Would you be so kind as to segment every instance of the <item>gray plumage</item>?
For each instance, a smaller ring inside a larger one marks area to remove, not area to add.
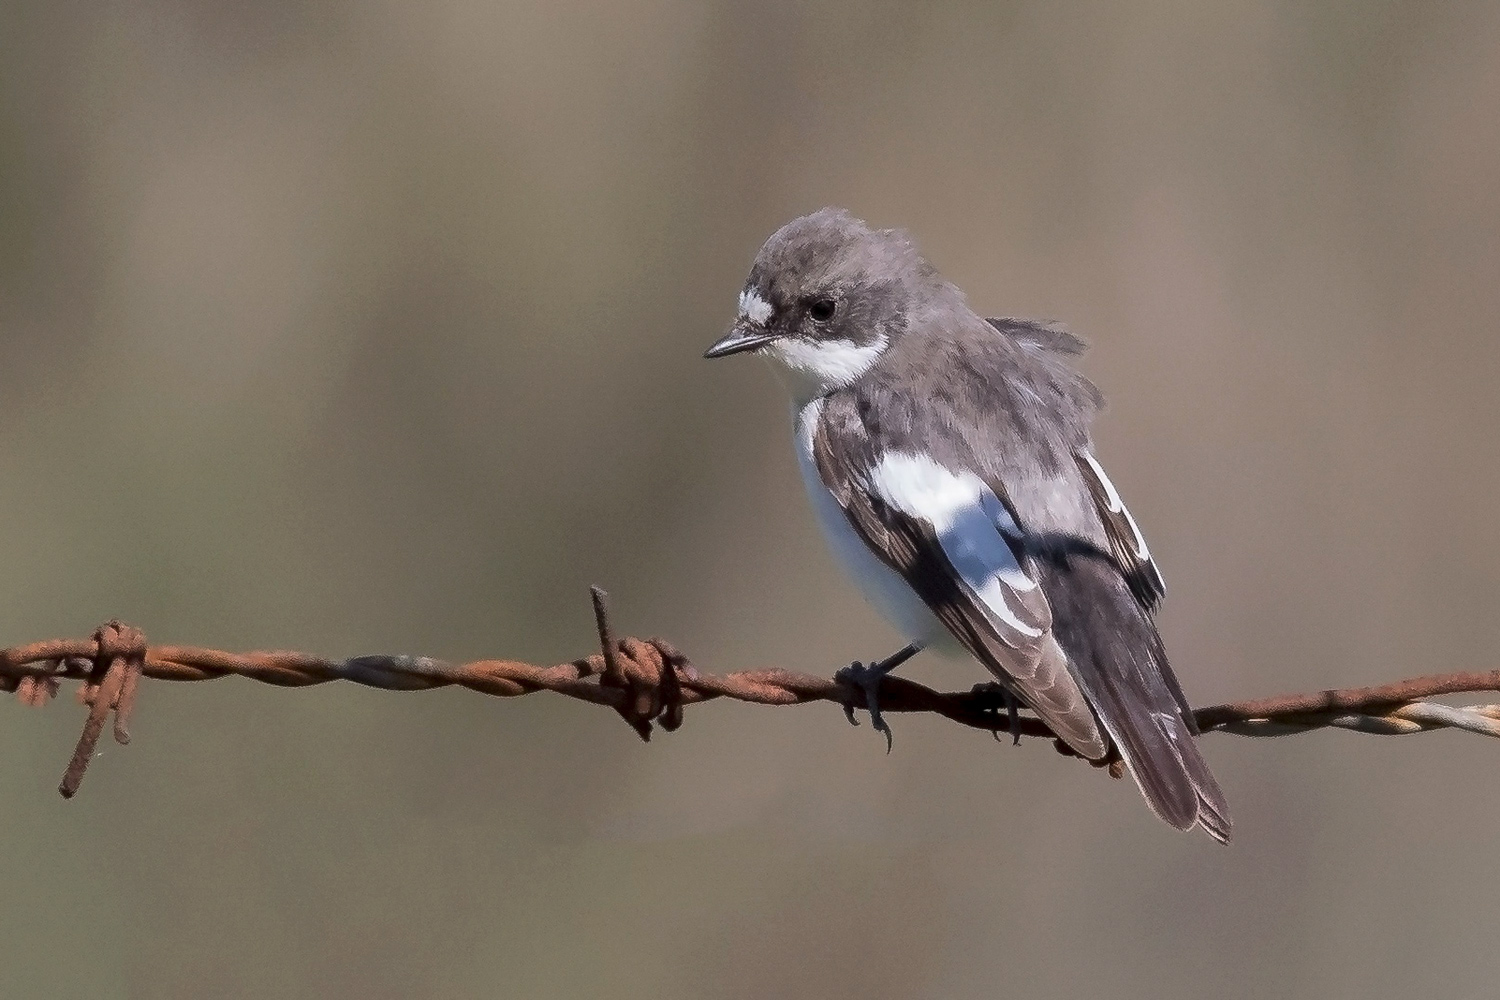
[[[1098,389],[1070,365],[1085,343],[1055,325],[1017,319],[982,319],[899,231],[871,229],[842,210],[827,209],[787,224],[759,252],[740,300],[740,317],[709,356],[752,350],[776,360],[792,389],[803,472],[815,508],[835,550],[872,599],[916,645],[957,645],[977,659],[1083,757],[1098,760],[1117,749],[1156,814],[1180,830],[1198,824],[1222,842],[1231,832],[1227,804],[1196,745],[1192,718],[1152,619],[1166,587],[1135,522],[1093,453],[1089,427],[1103,401]]]

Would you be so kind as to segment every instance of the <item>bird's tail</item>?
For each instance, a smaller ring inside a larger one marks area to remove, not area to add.
[[[1225,796],[1197,747],[1195,727],[1152,620],[1107,561],[1074,557],[1052,579],[1058,585],[1047,589],[1054,604],[1054,628],[1084,691],[1150,807],[1165,822],[1182,831],[1197,825],[1221,844],[1230,841],[1231,821]]]
[[[1224,794],[1199,751],[1192,728],[1168,690],[1163,673],[1170,670],[1164,656],[1153,655],[1135,671],[1101,670],[1087,689],[1104,726],[1152,810],[1168,824],[1185,831],[1197,824],[1218,842],[1228,843],[1232,824]]]

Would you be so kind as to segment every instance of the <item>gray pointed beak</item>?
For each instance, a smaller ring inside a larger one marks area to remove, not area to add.
[[[704,358],[713,359],[754,350],[776,339],[777,335],[769,332],[763,327],[742,321],[737,323],[720,339],[705,351]]]

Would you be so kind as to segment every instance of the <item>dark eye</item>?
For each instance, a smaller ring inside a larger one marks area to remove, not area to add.
[[[833,318],[837,309],[837,304],[833,299],[823,298],[812,302],[808,308],[808,313],[813,320],[819,322],[827,322]]]

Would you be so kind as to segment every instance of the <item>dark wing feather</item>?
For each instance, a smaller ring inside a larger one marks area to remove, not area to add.
[[[1104,525],[1116,562],[1137,599],[1148,612],[1155,612],[1166,593],[1165,582],[1133,517],[1100,464],[1088,451],[1078,451],[1075,456],[1081,473]]]
[[[1187,830],[1195,821],[1217,840],[1227,842],[1231,825],[1226,798],[1195,743],[1191,712],[1184,707],[1182,695],[1150,616],[1125,586],[1111,558],[1106,553],[1053,553],[1037,567],[1055,611],[1057,638],[1072,661],[1089,698],[1153,810],[1170,825]]]
[[[1036,634],[1025,634],[988,615],[953,565],[930,524],[888,506],[835,470],[846,466],[833,462],[827,436],[820,431],[814,438],[814,458],[820,476],[846,514],[858,534],[879,558],[902,576],[962,646],[1033,710],[1062,740],[1087,759],[1100,759],[1108,749],[1093,713],[1051,632],[1051,610],[1040,587],[1024,592],[1012,590],[1006,595],[1011,612]]]

